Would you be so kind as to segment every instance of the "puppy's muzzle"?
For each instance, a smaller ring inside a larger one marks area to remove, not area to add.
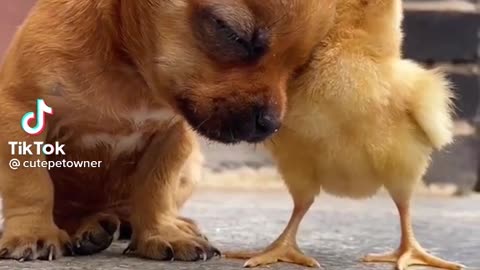
[[[267,106],[254,106],[248,109],[239,111],[231,111],[217,115],[217,120],[212,119],[212,125],[206,125],[200,128],[198,131],[210,139],[224,143],[236,143],[244,141],[250,143],[258,143],[263,141],[273,134],[278,131],[281,125],[281,119],[275,111]]]
[[[263,141],[279,130],[282,121],[278,109],[274,106],[265,105],[261,106],[257,105],[241,106],[234,103],[228,104],[212,104],[209,110],[202,111],[193,108],[197,106],[182,106],[183,115],[194,129],[202,135],[212,140],[224,143],[236,143],[241,142],[258,143]]]
[[[277,114],[271,110],[267,110],[269,109],[264,107],[262,108],[254,108],[251,118],[254,123],[254,129],[249,133],[251,134],[246,134],[244,139],[245,141],[254,143],[256,142],[260,142],[266,139],[270,136],[278,131],[281,125],[281,121]]]

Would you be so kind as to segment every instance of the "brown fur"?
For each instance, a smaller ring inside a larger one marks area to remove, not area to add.
[[[198,234],[198,230],[192,223],[178,217],[178,210],[192,192],[192,178],[198,178],[199,159],[198,150],[191,127],[212,139],[231,142],[248,139],[252,121],[252,110],[257,106],[263,107],[279,121],[284,116],[287,80],[296,68],[305,63],[314,47],[331,25],[333,10],[332,0],[277,1],[231,0],[169,0],[39,0],[14,38],[0,73],[0,107],[2,111],[0,138],[0,189],[4,205],[5,230],[0,241],[0,255],[8,258],[31,259],[61,256],[69,242],[67,232],[76,239],[75,245],[104,229],[109,232],[109,226],[97,226],[109,222],[118,228],[118,219],[133,223],[133,239],[129,250],[147,258],[162,259],[197,260],[204,254],[198,254],[198,247],[210,258],[216,250]],[[57,141],[66,144],[67,157],[15,156],[21,160],[102,160],[103,166],[98,169],[33,169],[23,168],[13,171],[6,164],[12,158],[7,141]],[[48,120],[48,130],[33,138],[22,131],[19,122],[25,112],[33,111],[36,98],[42,98],[56,111]],[[225,39],[217,38],[221,31],[212,26],[212,13],[257,45],[245,58],[246,51]],[[127,153],[115,153],[119,137],[141,143]],[[145,109],[146,118],[135,119],[133,113]],[[151,119],[151,111],[158,111],[156,118],[170,116],[163,120]],[[246,127],[235,127],[247,123]]]

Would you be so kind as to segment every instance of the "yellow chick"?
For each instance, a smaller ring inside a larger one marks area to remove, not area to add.
[[[386,188],[398,208],[402,233],[399,248],[394,252],[381,255],[366,255],[364,262],[394,262],[399,270],[403,270],[412,265],[424,265],[448,269],[462,269],[462,265],[443,260],[427,253],[416,240],[412,229],[410,200],[415,187],[427,169],[432,151],[440,149],[452,141],[452,94],[449,83],[443,74],[437,70],[428,70],[411,61],[402,59],[401,46],[403,37],[401,27],[403,14],[401,0],[337,0],[335,23],[326,38],[315,51],[309,64],[293,79],[288,91],[288,110],[283,126],[277,135],[266,145],[273,155],[294,202],[294,208],[290,221],[278,239],[261,253],[227,253],[226,257],[249,259],[244,266],[252,267],[274,263],[278,261],[294,263],[307,266],[320,266],[316,260],[303,254],[297,245],[296,234],[302,219],[321,191],[338,196],[359,199],[372,196],[382,187]]]

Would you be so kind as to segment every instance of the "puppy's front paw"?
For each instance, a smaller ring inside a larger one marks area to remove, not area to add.
[[[108,248],[113,241],[114,234],[118,229],[120,225],[120,221],[117,216],[113,215],[100,213],[84,220],[81,226],[74,235],[72,240],[74,253],[77,255],[91,255],[102,251]]]
[[[26,261],[39,259],[44,260],[53,260],[65,255],[72,255],[72,247],[70,243],[68,234],[53,224],[20,223],[18,224],[8,224],[0,240],[0,258],[5,259],[15,259],[21,261]]]
[[[165,218],[162,222],[154,231],[145,231],[138,235],[134,235],[131,243],[124,253],[133,253],[141,257],[158,260],[168,260],[191,261],[206,260],[220,255],[219,250],[212,246],[200,232],[197,226],[190,220],[183,218]]]

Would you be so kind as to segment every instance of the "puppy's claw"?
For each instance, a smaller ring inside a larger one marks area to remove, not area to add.
[[[214,256],[222,257],[222,255],[221,251],[216,248],[214,248],[213,252]]]
[[[55,247],[54,245],[50,245],[48,248],[48,261],[51,261],[55,259],[56,257]]]
[[[168,246],[166,253],[166,260],[169,260],[173,262],[175,260],[175,256],[174,251],[172,247]]]
[[[204,251],[199,247],[195,247],[195,250],[197,257],[196,256],[197,260],[203,260],[203,255]]]
[[[0,252],[0,257],[2,257],[6,256],[9,252],[7,248],[3,248]]]
[[[131,253],[135,251],[135,250],[131,244],[129,245],[128,245],[126,249],[121,253],[124,255],[126,255]]]
[[[78,248],[76,249],[81,248],[81,244],[80,239],[77,239],[75,242],[75,247]]]
[[[203,255],[203,261],[207,261],[208,257],[206,252],[203,252],[202,257]]]
[[[33,251],[31,248],[27,248],[24,252],[22,256],[20,257],[18,261],[21,262],[23,262],[27,260],[31,260],[32,259]]]
[[[82,239],[84,240],[88,240],[87,241],[91,242],[91,233],[87,231],[88,232],[84,232],[82,235]]]
[[[66,243],[64,246],[65,254],[63,255],[68,256],[73,256],[74,254],[73,249],[73,245],[70,243]]]

